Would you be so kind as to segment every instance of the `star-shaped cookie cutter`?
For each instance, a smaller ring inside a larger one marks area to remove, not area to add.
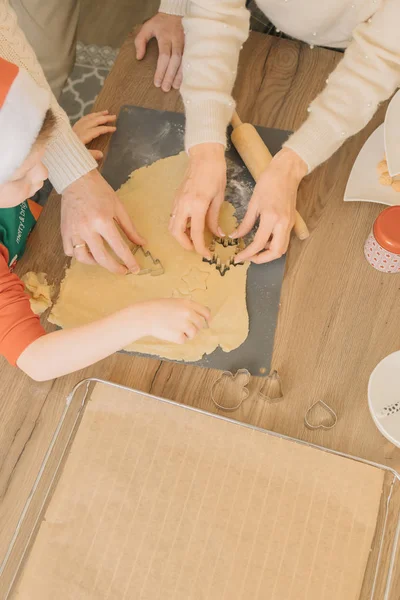
[[[242,238],[234,239],[227,237],[214,237],[209,247],[209,249],[213,254],[211,259],[203,258],[203,262],[206,262],[211,265],[215,265],[215,267],[222,277],[229,270],[231,266],[235,267],[239,265],[243,265],[243,262],[235,263],[234,259],[237,254],[244,249],[245,246]],[[215,253],[216,244],[222,245],[224,248],[229,247],[233,247],[233,253],[231,257],[224,263],[222,263],[220,258],[217,253]]]
[[[164,268],[161,262],[158,258],[154,258],[149,250],[145,250],[142,246],[137,245],[132,248],[132,254],[135,256],[139,251],[145,258],[149,259],[154,267],[146,268],[141,269],[136,275],[142,275],[149,274],[152,276],[158,276],[164,274]]]

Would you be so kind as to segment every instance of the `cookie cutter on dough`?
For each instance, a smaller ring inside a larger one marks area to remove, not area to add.
[[[250,373],[248,370],[243,368],[244,369],[240,369],[234,374],[229,371],[223,371],[216,381],[214,383],[211,389],[211,398],[213,402],[216,407],[227,412],[232,412],[238,409],[242,404],[248,397],[250,392],[247,387],[246,387],[250,380]],[[245,381],[242,385],[242,391],[241,398],[238,404],[232,407],[228,407],[221,404],[216,400],[215,395],[216,390],[219,384],[223,381],[231,380],[231,383],[234,384],[238,376],[242,376],[245,375]]]
[[[244,249],[244,242],[242,238],[234,239],[227,237],[214,237],[209,247],[209,249],[213,254],[211,259],[203,258],[203,262],[206,262],[211,265],[215,265],[216,270],[217,269],[221,276],[224,276],[231,266],[235,267],[239,265],[243,265],[243,262],[237,263],[234,262],[234,258],[240,251]],[[222,263],[220,258],[215,252],[216,244],[222,245],[224,248],[229,247],[233,247],[233,253],[231,257],[224,263]]]
[[[132,254],[135,255],[139,252],[146,258],[150,260],[154,266],[154,268],[150,267],[151,268],[145,268],[140,270],[136,275],[142,275],[149,274],[152,276],[158,276],[164,274],[164,268],[161,262],[158,258],[154,258],[149,250],[145,250],[142,246],[137,245],[132,248]]]
[[[319,430],[317,429],[329,430],[333,428],[336,424],[338,419],[336,412],[322,400],[318,400],[311,405],[308,409],[304,417],[304,423],[307,428],[311,430]],[[322,422],[315,424],[310,422],[310,416],[313,410],[317,405],[320,405],[324,411],[328,414],[331,420],[330,424],[328,426]]]

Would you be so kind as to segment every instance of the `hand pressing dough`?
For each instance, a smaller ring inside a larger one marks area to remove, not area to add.
[[[160,259],[165,269],[164,274],[159,276],[143,275],[115,275],[98,266],[89,266],[73,261],[61,285],[60,294],[49,318],[51,322],[66,328],[82,325],[108,315],[137,301],[144,301],[156,298],[188,297],[210,308],[212,315],[210,326],[199,332],[195,339],[179,345],[150,338],[144,338],[128,346],[127,350],[159,356],[175,360],[195,361],[212,352],[220,345],[224,351],[230,351],[241,345],[248,335],[248,317],[246,303],[246,281],[248,264],[233,267],[222,277],[214,266],[204,262],[198,254],[183,250],[167,230],[175,193],[184,176],[187,165],[187,157],[184,152],[135,171],[118,192],[136,227],[147,240],[147,247],[153,256]],[[237,226],[233,207],[225,202],[222,208],[220,221],[223,230],[228,234]]]
[[[52,305],[52,301],[53,287],[47,283],[47,275],[44,273],[27,272],[21,279],[24,284],[25,290],[29,297],[31,308],[35,314],[40,315]]]

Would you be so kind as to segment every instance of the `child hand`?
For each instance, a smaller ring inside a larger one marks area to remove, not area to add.
[[[82,142],[86,145],[103,134],[112,133],[117,129],[114,125],[110,125],[110,123],[115,123],[116,119],[116,115],[109,115],[107,110],[99,112],[91,113],[79,119],[73,127],[74,131]],[[102,152],[98,150],[89,150],[92,155],[96,160],[100,160],[103,156]]]
[[[165,341],[181,344],[185,343],[188,339],[193,339],[201,329],[207,328],[211,315],[209,309],[191,300],[179,299],[162,299],[145,302],[141,304],[140,311],[141,322],[145,324],[146,334],[159,339]]]

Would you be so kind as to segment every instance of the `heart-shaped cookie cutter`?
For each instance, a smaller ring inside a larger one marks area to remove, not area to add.
[[[247,387],[246,387],[250,380],[250,372],[246,369],[242,368],[244,369],[240,369],[234,374],[229,371],[223,371],[220,376],[214,383],[211,389],[211,398],[216,407],[227,412],[232,412],[238,409],[242,404],[248,397],[250,392]],[[232,407],[227,407],[222,405],[217,401],[215,397],[215,393],[216,389],[220,382],[227,378],[231,380],[233,384],[238,376],[242,376],[245,375],[245,382],[242,386],[242,396],[239,403]]]
[[[311,430],[319,430],[317,429],[329,430],[333,428],[336,424],[338,419],[336,412],[322,400],[318,400],[311,405],[307,411],[304,417],[304,423],[307,428]],[[332,424],[326,425],[323,423],[316,424],[312,424],[309,419],[310,415],[312,411],[319,404],[329,415],[332,419]]]

